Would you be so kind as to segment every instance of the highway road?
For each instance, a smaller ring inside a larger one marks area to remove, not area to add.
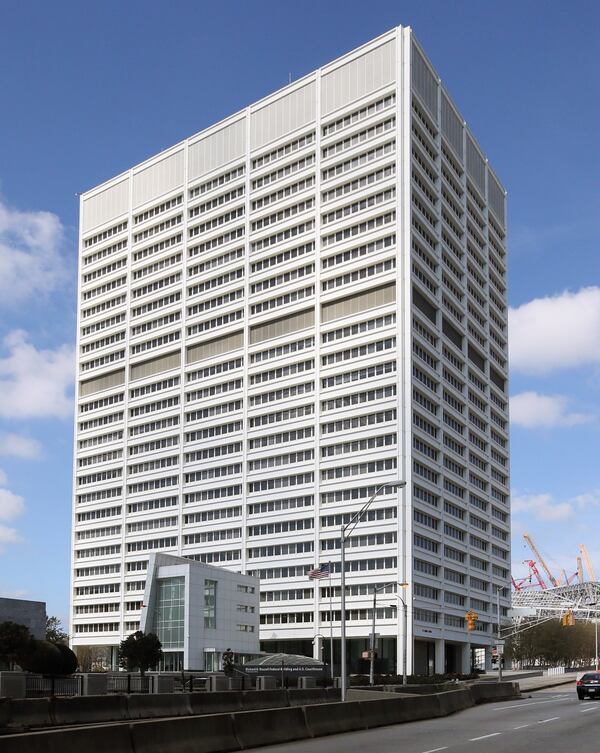
[[[484,704],[444,718],[402,724],[273,746],[268,746],[269,753],[466,753],[473,750],[493,753],[600,753],[600,700],[578,701],[574,684],[527,694],[532,697],[499,703]],[[264,752],[265,748],[255,748],[244,753]]]

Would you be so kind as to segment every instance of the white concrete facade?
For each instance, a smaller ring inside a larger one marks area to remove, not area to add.
[[[332,561],[333,631],[339,636],[339,528],[382,481],[404,479],[406,491],[380,494],[348,548],[348,632],[355,656],[370,631],[372,586],[406,581],[415,669],[469,668],[468,645],[490,646],[497,587],[505,610],[509,599],[509,537],[507,335],[505,192],[409,29],[399,27],[82,196],[73,522],[73,644],[115,644],[138,626],[149,554],[159,550],[259,576],[261,581],[261,640],[287,650],[294,641],[310,648],[314,635],[330,635],[329,582],[307,580],[313,566]],[[378,596],[377,632],[388,638],[387,658],[401,666],[402,620],[390,587]],[[476,631],[467,634],[464,614],[471,607],[479,616]]]

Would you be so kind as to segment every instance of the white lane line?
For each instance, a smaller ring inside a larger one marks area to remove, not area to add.
[[[496,707],[492,707],[492,711],[509,710],[522,707],[529,707],[535,705],[539,705],[551,703],[556,702],[561,699],[550,699],[552,700],[540,701],[534,701],[526,703],[518,704],[513,704]]]
[[[427,751],[422,752],[424,753],[436,753],[439,751],[445,750],[449,747],[447,746],[442,746],[444,747],[440,747],[433,749],[431,749]]]
[[[521,725],[514,728],[514,730],[517,730],[525,728],[531,725],[527,724],[523,724],[525,725]]]
[[[595,711],[598,709],[594,708],[589,708],[581,710],[580,709],[580,713],[585,713],[589,711]]]
[[[469,741],[477,741],[500,735],[502,733],[498,732],[497,733],[493,733],[473,738],[469,739]]]
[[[547,719],[538,721],[537,724],[541,724],[556,720],[560,719],[560,717],[553,717]]]

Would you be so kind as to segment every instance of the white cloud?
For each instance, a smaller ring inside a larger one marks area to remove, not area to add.
[[[64,233],[60,220],[56,215],[49,212],[24,212],[11,208],[0,199],[0,304],[13,305],[35,295],[45,295],[58,286],[65,278],[66,265],[61,251]]]
[[[21,515],[25,510],[25,506],[23,498],[4,488],[0,488],[0,520],[11,520]],[[0,483],[6,484],[6,477],[4,474],[4,478],[0,478]]]
[[[0,456],[10,456],[28,459],[33,459],[40,456],[42,447],[40,443],[35,439],[11,433],[0,434]]]
[[[8,527],[0,524],[0,552],[4,551],[4,546],[8,544],[16,544],[21,542],[22,540],[17,531],[13,528]]]
[[[573,502],[579,506],[582,509],[593,507],[600,507],[600,489],[596,488],[578,495],[573,498]]]
[[[6,489],[0,488],[0,520],[11,520],[23,514],[25,507],[23,498]],[[22,540],[17,530],[0,523],[0,554],[4,551],[5,545],[20,543]],[[6,475],[0,470],[0,483],[6,484]]]
[[[38,350],[28,340],[27,333],[16,329],[4,338],[4,345],[9,354],[0,360],[0,417],[9,418],[47,418],[52,417],[65,418],[71,414],[72,401],[68,394],[74,375],[74,352],[71,346],[63,345],[54,350]]]
[[[556,502],[550,493],[537,494],[519,495],[512,496],[511,505],[512,514],[529,514],[534,518],[546,522],[552,522],[563,521],[570,518],[574,513],[574,509],[572,504],[568,502]]]
[[[547,373],[556,370],[600,363],[600,287],[586,287],[574,293],[567,291],[555,296],[535,299],[509,311],[509,345],[510,365],[512,370],[533,374]]]
[[[592,422],[594,417],[587,414],[572,412],[568,411],[569,399],[560,395],[542,395],[534,391],[527,391],[510,397],[510,415],[511,423],[526,428],[543,428],[568,427]]]

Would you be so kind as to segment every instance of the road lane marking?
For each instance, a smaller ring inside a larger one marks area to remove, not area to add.
[[[580,710],[580,713],[585,713],[589,711],[593,711],[598,710],[595,708],[590,708],[586,709]]]
[[[493,733],[469,739],[469,741],[477,741],[500,735],[502,733],[498,732],[497,733]]]
[[[534,701],[526,703],[518,704],[513,704],[496,707],[492,707],[492,711],[509,710],[522,707],[529,707],[535,705],[539,705],[551,703],[556,702],[561,699],[550,699],[552,700],[540,701]]]
[[[516,730],[522,729],[527,727],[531,725],[528,724],[523,724],[525,725],[521,725],[514,728]]]
[[[442,746],[444,747],[440,747],[433,749],[431,749],[427,751],[422,752],[424,753],[436,753],[439,751],[445,750],[449,747],[447,746]]]
[[[536,723],[541,724],[546,723],[552,721],[560,719],[560,717],[554,717],[539,721]]]

